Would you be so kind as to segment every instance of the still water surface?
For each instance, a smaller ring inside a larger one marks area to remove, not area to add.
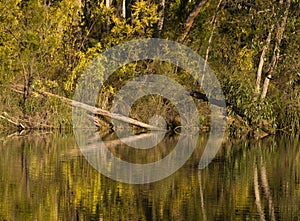
[[[300,147],[299,137],[292,137],[285,136],[269,137],[262,140],[247,140],[227,139],[210,165],[202,170],[198,170],[198,164],[208,135],[200,135],[198,146],[191,157],[184,166],[172,175],[155,183],[139,185],[130,185],[114,181],[102,175],[87,162],[78,148],[73,134],[38,134],[19,137],[3,138],[0,142],[0,220],[18,220],[22,221],[33,220],[98,220],[201,220],[300,220]],[[158,150],[147,154],[152,160],[157,158],[160,153],[164,157],[170,150],[171,144],[177,140],[171,137],[165,140],[166,144]],[[117,146],[110,149],[115,154],[132,160],[142,158],[134,157],[136,153],[130,152],[128,148],[121,148]],[[108,135],[106,139],[113,139],[114,135]]]

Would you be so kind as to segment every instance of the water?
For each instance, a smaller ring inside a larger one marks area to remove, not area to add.
[[[299,138],[286,136],[270,137],[263,140],[231,140],[227,139],[211,164],[203,170],[197,169],[200,158],[207,138],[205,134],[199,136],[199,146],[184,166],[172,175],[155,183],[139,185],[130,185],[114,181],[102,175],[87,163],[76,145],[74,134],[35,134],[22,137],[3,138],[0,142],[0,220],[97,220],[229,220],[300,220],[300,157]],[[127,149],[116,148],[111,151],[120,156],[127,156],[129,160],[134,160],[134,154]],[[170,138],[166,141],[167,145],[160,150],[165,156],[170,150],[170,144],[174,143],[175,138]],[[158,151],[152,151],[149,155],[152,160],[157,159]],[[107,139],[113,139],[114,135],[107,135]]]

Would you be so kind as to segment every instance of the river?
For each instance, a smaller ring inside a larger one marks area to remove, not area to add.
[[[75,136],[71,133],[38,133],[7,138],[3,137],[0,141],[0,220],[26,221],[31,220],[86,220],[177,220],[300,220],[300,147],[299,137],[282,136],[271,136],[260,140],[252,139],[226,139],[211,163],[200,171],[197,167],[207,139],[207,134],[201,134],[198,139],[198,145],[189,159],[181,168],[171,175],[164,179],[153,183],[139,184],[128,184],[115,181],[101,174],[88,163],[76,144]],[[160,150],[151,151],[145,155],[155,161],[161,152],[164,157],[170,152],[170,145],[177,140],[171,136],[166,138]],[[120,157],[127,157],[129,161],[142,158],[135,158],[136,153],[132,153],[128,148],[111,147],[112,152]],[[113,139],[115,135],[106,135],[106,140]]]

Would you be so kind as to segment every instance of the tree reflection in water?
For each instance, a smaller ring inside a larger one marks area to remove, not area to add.
[[[172,175],[160,181],[148,184],[138,185],[130,185],[114,181],[102,175],[89,165],[76,146],[75,137],[71,134],[52,134],[50,135],[32,135],[3,139],[0,148],[1,153],[0,176],[0,220],[243,220],[247,219],[274,220],[295,220],[300,219],[300,186],[299,137],[287,137],[283,136],[271,137],[261,140],[227,140],[209,166],[201,170],[197,168],[207,140],[208,134],[199,135],[198,146],[191,157],[184,166]],[[172,150],[172,146],[176,141],[176,137],[166,137],[165,141],[157,148],[149,149],[150,152],[135,152],[119,144],[110,148],[115,155],[131,161],[154,161],[167,155]],[[114,134],[108,134],[105,139],[114,140]]]

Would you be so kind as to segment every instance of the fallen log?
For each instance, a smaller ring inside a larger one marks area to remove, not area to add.
[[[25,127],[22,123],[16,122],[13,120],[8,116],[7,115],[6,113],[2,113],[4,114],[0,115],[0,119],[1,118],[14,125],[17,127],[18,127],[19,131],[21,131],[25,129]],[[4,116],[5,115],[7,116]]]
[[[100,108],[94,107],[77,101],[70,99],[48,92],[43,91],[35,90],[37,93],[48,96],[57,98],[72,106],[80,108],[86,110],[91,113],[93,114],[97,114],[102,116],[107,117],[131,124],[137,126],[147,129],[152,130],[161,131],[165,131],[166,129],[144,123],[129,117],[124,116],[119,114],[109,112]],[[13,87],[11,87],[12,90],[18,93],[23,93],[23,92]],[[13,86],[17,86],[19,85],[15,85]]]
[[[160,131],[164,131],[165,129],[155,126],[144,123],[129,117],[124,116],[119,114],[109,112],[100,108],[94,107],[80,102],[63,97],[59,96],[60,95],[53,94],[49,92],[41,91],[35,91],[41,94],[53,97],[55,97],[63,101],[72,106],[80,108],[85,110],[93,114],[97,114],[117,120],[131,124],[137,126],[147,129],[152,130]]]

